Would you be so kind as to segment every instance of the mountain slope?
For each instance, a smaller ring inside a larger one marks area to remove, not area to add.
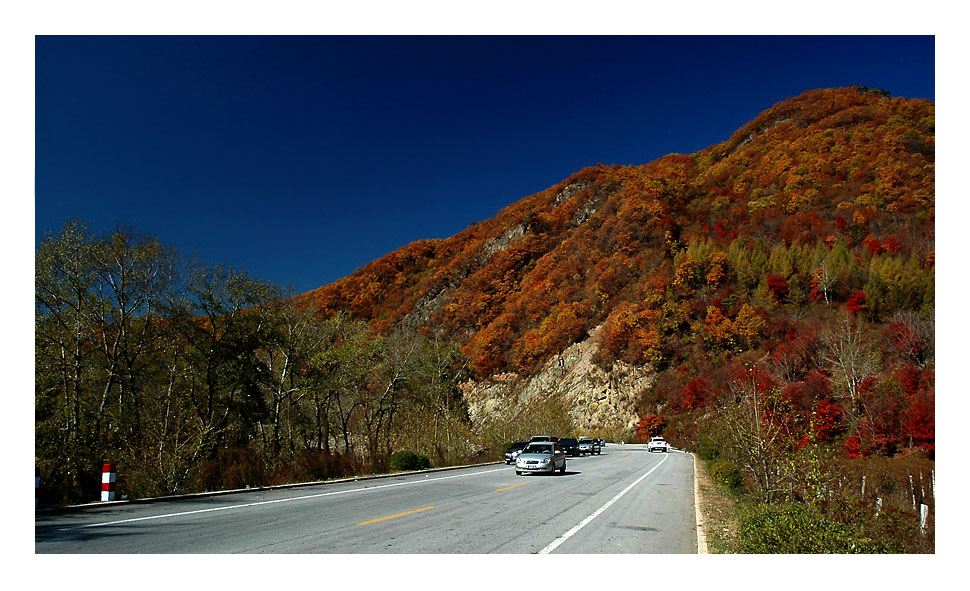
[[[658,304],[678,291],[730,286],[737,302],[747,298],[753,309],[763,309],[750,298],[769,273],[757,268],[747,284],[738,278],[738,260],[728,252],[760,245],[767,255],[776,245],[832,248],[837,244],[862,258],[887,247],[895,257],[932,260],[934,200],[934,107],[930,101],[895,98],[862,87],[810,91],[769,108],[723,143],[691,155],[670,155],[642,166],[598,166],[585,169],[549,189],[523,199],[450,239],[416,242],[367,265],[350,276],[301,296],[328,311],[346,310],[384,331],[403,324],[460,343],[480,377],[503,371],[530,372],[604,322],[616,329],[621,323],[652,324],[655,330],[608,331],[612,342],[605,358],[668,365],[678,354],[659,343],[706,313],[708,296],[676,311]],[[860,275],[832,286],[830,304],[842,302],[866,284]],[[796,269],[784,277],[790,290],[806,296],[813,290],[811,273]],[[698,248],[708,258],[715,251],[730,260],[696,260]],[[724,275],[712,285],[698,273]],[[687,254],[695,265],[682,265]]]

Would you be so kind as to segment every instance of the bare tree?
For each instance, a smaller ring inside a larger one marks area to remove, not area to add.
[[[830,291],[838,278],[831,272],[829,263],[824,259],[819,262],[819,267],[814,270],[813,275],[815,282],[816,289],[820,290],[827,307],[831,305],[831,295]]]
[[[876,349],[871,346],[869,336],[865,333],[863,323],[857,318],[847,313],[843,313],[835,324],[822,332],[822,340],[824,347],[821,360],[828,365],[836,388],[836,393],[843,401],[843,407],[853,415],[853,420],[857,420],[864,411],[860,396],[860,388],[864,381],[878,371],[880,362]]]
[[[897,354],[921,367],[925,367],[932,364],[935,359],[935,324],[933,319],[925,319],[920,317],[918,312],[906,310],[908,311],[897,311],[894,315],[890,326],[897,327],[894,336],[897,342],[893,343]]]
[[[269,417],[272,430],[270,448],[274,458],[280,455],[282,444],[282,428],[292,429],[294,421],[292,416],[283,417],[297,411],[301,402],[313,385],[305,377],[309,370],[310,360],[325,343],[317,318],[318,312],[315,307],[297,305],[293,300],[280,300],[267,307],[271,325],[267,333],[267,342],[259,353],[269,373],[267,388],[269,400]],[[292,436],[287,436],[288,445],[293,445]]]
[[[732,455],[743,473],[747,475],[754,492],[762,501],[769,502],[781,493],[790,491],[794,480],[786,442],[786,430],[783,419],[786,404],[778,388],[768,387],[757,378],[758,369],[751,368],[746,375],[736,377],[729,385],[736,402],[721,410]]]
[[[47,237],[38,249],[35,258],[35,331],[37,376],[35,381],[39,403],[38,420],[42,422],[49,416],[55,423],[50,429],[53,449],[64,450],[88,443],[83,435],[86,424],[84,409],[87,405],[91,369],[96,351],[91,345],[95,324],[92,288],[96,277],[91,250],[91,237],[82,223],[74,221],[68,223],[59,235]],[[38,436],[48,431],[42,427]]]
[[[116,428],[123,429],[135,440],[139,437],[142,421],[143,389],[153,374],[151,354],[162,346],[164,336],[159,317],[171,296],[175,280],[175,255],[150,236],[136,236],[131,230],[119,229],[108,238],[95,242],[91,251],[96,277],[92,288],[95,298],[92,313],[96,321],[102,386],[97,419],[102,420],[110,397],[116,406],[110,414]]]
[[[321,375],[321,381],[319,387],[325,390],[326,394],[323,399],[328,411],[327,420],[335,423],[336,429],[332,429],[342,440],[344,454],[350,454],[354,448],[355,430],[359,415],[358,410],[364,400],[364,390],[368,375],[378,351],[378,342],[371,336],[369,327],[364,322],[351,320],[337,315],[333,329],[335,333],[333,343],[330,347],[320,353],[314,361]]]

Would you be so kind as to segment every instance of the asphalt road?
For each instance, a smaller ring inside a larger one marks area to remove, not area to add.
[[[499,464],[436,472],[160,502],[119,504],[62,512],[39,512],[35,519],[35,553],[220,553],[333,553],[342,554],[433,553],[462,554],[543,553],[610,554],[633,553],[697,553],[694,507],[692,456],[678,452],[650,454],[642,445],[608,445],[601,455],[568,459],[566,474],[517,476],[511,466]]]

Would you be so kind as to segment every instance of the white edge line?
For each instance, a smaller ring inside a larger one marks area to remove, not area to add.
[[[469,474],[461,474],[437,478],[395,483],[340,491],[335,491],[323,493],[263,501],[219,507],[142,517],[125,519],[107,522],[67,527],[58,531],[64,531],[100,527],[119,524],[160,519],[211,512],[238,509],[285,502],[310,499],[356,492],[370,491],[385,488],[417,484],[421,484],[450,479],[484,474],[508,469],[504,467],[498,469],[481,471]]]
[[[665,455],[663,460],[615,496],[609,501],[578,524],[538,552],[538,554],[549,554],[564,542],[574,535],[618,500],[635,486],[663,464],[667,460],[669,456]]]
[[[691,452],[692,461],[694,470],[694,485],[695,507],[696,533],[698,550],[698,554],[708,554],[708,548],[706,538],[703,513],[701,507],[699,491],[699,485],[697,475],[698,471],[697,464],[697,456]]]

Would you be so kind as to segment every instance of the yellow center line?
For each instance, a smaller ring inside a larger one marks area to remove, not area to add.
[[[434,508],[434,506],[430,506],[422,508],[413,510],[400,513],[379,518],[371,520],[358,523],[357,525],[364,525],[382,521],[399,517],[411,514],[428,510]]]
[[[514,488],[524,485],[528,483],[521,483],[517,484],[495,490],[495,492],[499,492]]]

